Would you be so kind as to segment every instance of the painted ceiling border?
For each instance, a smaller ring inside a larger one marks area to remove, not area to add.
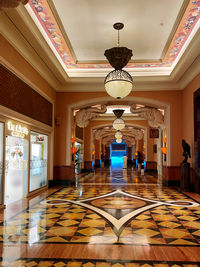
[[[35,16],[45,32],[47,34],[48,38],[56,50],[67,69],[101,69],[110,68],[110,64],[86,64],[82,63],[76,64],[59,27],[48,3],[48,1],[44,0],[30,0],[28,4],[34,13]],[[190,0],[183,16],[165,55],[161,62],[133,63],[129,63],[125,68],[144,68],[171,67],[180,53],[183,47],[190,35],[193,29],[199,20],[200,18],[200,0]]]

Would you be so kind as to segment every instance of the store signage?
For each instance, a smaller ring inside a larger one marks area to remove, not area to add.
[[[28,134],[29,132],[28,128],[23,126],[19,124],[16,124],[10,121],[8,121],[7,124],[8,130],[11,131],[11,135],[17,137],[21,138],[25,138]]]

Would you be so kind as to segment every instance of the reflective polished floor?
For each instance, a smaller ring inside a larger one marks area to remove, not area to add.
[[[81,266],[88,267],[96,266],[100,267],[107,266],[119,267],[123,266],[130,267],[166,267],[170,266],[177,267],[192,267],[200,266],[200,196],[194,193],[181,192],[175,188],[163,187],[160,179],[151,174],[142,175],[131,169],[125,170],[109,168],[105,169],[99,169],[92,173],[76,176],[76,186],[70,187],[50,188],[36,197],[11,204],[5,209],[1,211],[0,218],[1,222],[0,231],[1,266],[36,266],[77,267]]]

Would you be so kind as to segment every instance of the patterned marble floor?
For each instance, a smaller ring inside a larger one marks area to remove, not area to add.
[[[11,216],[6,216],[6,210],[1,212],[2,223],[0,225],[0,249],[1,253],[0,266],[61,266],[76,267],[80,266],[89,267],[96,266],[133,267],[166,267],[170,266],[179,267],[200,266],[200,206],[197,198],[191,194],[192,198],[176,189],[163,187],[154,176],[148,175],[141,177],[131,170],[126,171],[125,177],[123,171],[118,170],[120,183],[112,182],[113,174],[107,169],[104,171],[100,171],[80,177],[77,187],[67,187],[51,189],[32,200],[27,206],[21,205],[21,209],[11,208]],[[145,179],[150,181],[145,183]]]
[[[151,183],[156,184],[160,181],[159,180],[156,174],[152,172],[153,173],[146,173],[143,175],[140,174],[142,173],[132,168],[125,169],[111,168],[105,168],[103,169],[97,169],[94,173],[90,173],[85,175],[81,174],[81,175],[77,177],[78,182],[81,182],[81,184],[88,184],[86,183],[93,184],[109,184],[107,185],[114,184],[119,184],[117,185],[124,184],[149,184]]]

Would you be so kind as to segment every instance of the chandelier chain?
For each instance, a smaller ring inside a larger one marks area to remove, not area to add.
[[[120,46],[120,42],[119,29],[118,32],[118,41],[117,46],[119,47]]]

